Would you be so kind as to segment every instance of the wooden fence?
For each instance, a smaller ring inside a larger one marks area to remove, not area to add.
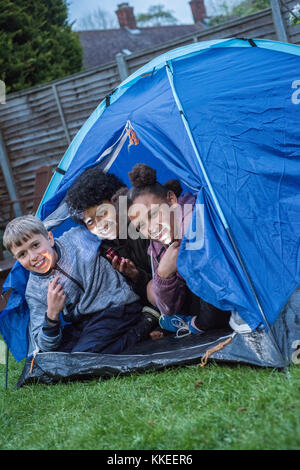
[[[281,10],[278,10],[279,0],[271,0],[272,7],[255,14],[168,42],[151,49],[127,56],[118,56],[115,62],[80,73],[40,86],[8,95],[5,104],[0,104],[0,226],[4,226],[9,219],[9,206],[8,201],[33,196],[35,171],[42,166],[49,165],[55,169],[70,142],[85,121],[103,98],[119,85],[124,76],[132,73],[153,58],[167,51],[193,42],[228,37],[261,38],[276,40],[286,40],[292,43],[300,44],[300,25],[288,26],[288,10],[298,1],[286,0],[280,3]],[[20,214],[20,206],[15,204],[15,214]]]

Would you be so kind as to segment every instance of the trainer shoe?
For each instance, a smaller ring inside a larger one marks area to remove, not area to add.
[[[185,336],[191,334],[199,334],[203,331],[198,329],[193,326],[192,321],[194,317],[192,316],[187,316],[178,314],[171,316],[164,315],[162,314],[158,324],[164,329],[168,331],[175,332],[177,337]]]
[[[235,331],[240,334],[246,334],[251,332],[252,331],[250,327],[240,316],[237,311],[233,310],[231,313],[231,315],[229,323],[230,327]]]
[[[141,317],[138,323],[134,328],[138,337],[140,341],[144,339],[150,338],[149,336],[150,332],[154,330],[158,325],[158,318],[151,313],[147,312],[142,312]]]
[[[158,320],[161,318],[161,314],[158,310],[153,307],[148,306],[144,306],[142,310],[142,313],[148,313],[153,316]]]

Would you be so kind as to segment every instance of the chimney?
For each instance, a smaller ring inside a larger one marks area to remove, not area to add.
[[[204,2],[204,0],[191,0],[189,2],[192,12],[194,20],[194,23],[199,23],[197,22],[204,23],[205,18],[207,17],[206,10]]]
[[[128,2],[124,2],[120,4],[118,4],[118,8],[116,12],[118,19],[120,27],[127,27],[131,29],[136,29],[137,27],[135,17],[133,12],[133,8],[129,6]]]

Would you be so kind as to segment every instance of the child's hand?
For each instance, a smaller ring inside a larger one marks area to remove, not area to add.
[[[136,282],[138,278],[139,274],[139,272],[135,265],[132,261],[128,259],[122,258],[121,264],[119,266],[119,271],[125,276],[129,278],[134,282]]]
[[[158,267],[157,273],[159,277],[164,278],[169,278],[173,276],[177,271],[177,260],[180,244],[177,240],[169,246],[161,260]]]
[[[64,293],[62,285],[58,283],[59,277],[60,276],[56,276],[53,280],[49,282],[47,300],[47,306],[48,304],[47,312],[47,316],[51,319],[57,321],[59,317],[59,313],[63,310],[65,303],[66,299],[66,295]]]
[[[107,258],[111,260],[111,263],[114,269],[115,269],[125,276],[132,280],[134,282],[136,282],[137,278],[138,278],[139,272],[134,263],[130,260],[122,257],[121,262],[121,263],[118,262],[118,258],[116,255],[113,259],[108,255],[107,254]]]

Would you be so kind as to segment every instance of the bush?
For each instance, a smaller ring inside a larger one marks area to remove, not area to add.
[[[16,91],[53,80],[80,71],[82,64],[82,51],[79,37],[71,28],[67,20],[67,7],[64,0],[20,0],[1,0],[0,23],[0,79],[4,81],[6,86],[6,92]]]

